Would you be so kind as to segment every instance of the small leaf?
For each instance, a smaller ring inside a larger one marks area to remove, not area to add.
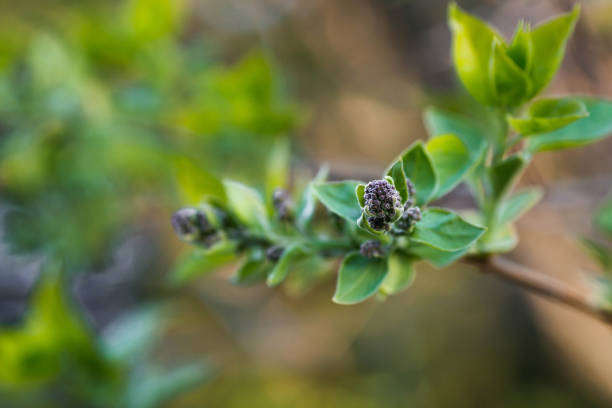
[[[476,162],[470,154],[465,144],[456,136],[452,134],[445,134],[433,138],[428,141],[426,148],[431,158],[436,173],[438,177],[438,187],[434,195],[435,199],[440,198],[450,191],[461,182],[468,172]]]
[[[380,288],[382,292],[388,295],[392,295],[400,292],[408,288],[414,281],[416,274],[414,269],[414,265],[415,258],[400,251],[395,251],[389,256],[388,263],[388,272]]]
[[[413,184],[415,191],[417,205],[422,205],[427,203],[437,188],[437,177],[430,158],[422,143],[423,142],[417,141],[402,154],[401,158],[405,175]]]
[[[531,40],[529,24],[526,24],[521,20],[517,26],[511,43],[507,48],[506,53],[522,71],[529,72],[532,64],[533,56],[533,46]]]
[[[368,258],[357,252],[347,254],[341,265],[338,276],[336,290],[333,299],[334,302],[341,304],[352,304],[360,302],[375,294],[385,278],[387,274],[387,259],[383,258]]]
[[[455,3],[450,3],[449,8],[448,22],[452,33],[452,50],[454,65],[460,79],[471,95],[482,104],[490,105],[495,103],[495,96],[489,82],[489,64],[493,49],[492,45],[495,38],[503,41],[500,35],[484,22],[460,9]]]
[[[612,237],[612,199],[609,199],[603,206],[596,214],[595,218],[595,222],[598,228]]]
[[[495,97],[495,101],[496,105],[504,107],[513,107],[518,106],[523,103],[527,99],[531,89],[531,81],[521,69],[507,54],[504,43],[496,39],[493,43],[493,52],[489,69],[489,75]]]
[[[113,321],[110,325],[105,328],[101,337],[101,344],[105,355],[108,359],[125,363],[130,362],[134,363],[144,357],[151,349],[158,337],[161,327],[162,317],[159,308],[155,307],[144,307],[135,311],[123,314],[120,318]]]
[[[504,197],[526,165],[526,160],[522,154],[515,154],[492,166],[489,171],[489,178],[491,185],[492,195],[495,200],[498,200]]]
[[[409,247],[409,253],[419,258],[427,260],[435,266],[440,268],[447,266],[462,256],[467,252],[468,248],[455,251],[445,251],[423,244],[416,242],[412,242]]]
[[[543,194],[541,190],[536,188],[530,188],[517,192],[502,202],[499,208],[498,220],[500,226],[514,221],[531,208],[540,200]]]
[[[462,142],[466,145],[470,153],[473,158],[479,158],[484,151],[487,145],[487,137],[485,131],[475,123],[468,118],[453,113],[430,107],[425,111],[424,118],[425,125],[431,137],[446,134],[453,134],[460,138]]]
[[[365,207],[365,200],[364,198],[366,185],[364,184],[358,184],[355,191],[356,193],[357,199],[361,207]]]
[[[175,286],[179,286],[213,271],[224,265],[228,264],[236,258],[236,243],[224,240],[217,243],[210,248],[205,250],[199,248],[191,251],[181,257],[169,273],[168,278],[170,285]]]
[[[485,254],[505,253],[514,249],[518,243],[518,237],[512,224],[506,224],[501,227],[496,228],[493,234],[486,236],[486,240],[481,240],[478,244],[478,253]]]
[[[229,180],[224,180],[225,189],[228,200],[228,205],[239,220],[248,226],[258,229],[261,231],[267,231],[269,227],[266,208],[258,192],[255,190],[241,183]]]
[[[297,262],[300,258],[304,256],[307,252],[303,246],[299,244],[293,244],[285,249],[285,250],[268,275],[266,283],[271,287],[278,285],[286,278],[289,273],[293,263]]]
[[[612,133],[612,101],[594,98],[583,98],[575,98],[585,104],[589,116],[578,120],[564,127],[554,131],[535,135],[528,138],[528,150],[532,152],[538,152],[571,148],[592,143],[606,137]]]
[[[250,285],[259,283],[265,281],[271,266],[266,260],[262,250],[258,249],[253,249],[231,279],[231,283],[238,285]]]
[[[304,190],[301,196],[296,209],[297,216],[296,221],[296,225],[301,231],[305,231],[308,227],[315,213],[316,205],[316,197],[313,185],[324,181],[327,177],[328,170],[327,166],[322,166],[315,177]]]
[[[577,99],[569,98],[560,98],[558,99],[540,99],[532,104],[529,111],[529,117],[523,118],[508,117],[508,121],[511,127],[523,136],[527,136],[540,133],[550,132],[559,129],[572,123],[579,119],[590,116],[583,102]]]
[[[361,183],[357,181],[343,181],[341,182],[336,182],[320,183],[313,185],[314,191],[318,199],[326,206],[328,210],[345,219],[351,222],[356,222],[361,214],[361,208],[355,194],[356,186]]]
[[[423,212],[421,220],[415,225],[415,229],[411,237],[411,241],[418,242],[445,251],[457,251],[468,247],[478,239],[484,232],[485,228],[469,223],[455,213],[441,208],[429,208]]]
[[[406,181],[406,177],[404,173],[403,167],[402,160],[397,160],[385,174],[393,179],[393,183],[395,187],[400,195],[403,204],[408,198],[408,191]]]
[[[581,242],[588,251],[592,257],[599,265],[605,272],[612,272],[612,248],[597,241],[587,238],[583,238]]]
[[[580,12],[580,6],[576,5],[572,12],[564,14],[547,22],[537,26],[530,34],[533,51],[533,61],[529,75],[533,84],[533,88],[530,97],[534,96],[546,86],[554,76],[558,69],[564,56],[567,41],[572,33]]]

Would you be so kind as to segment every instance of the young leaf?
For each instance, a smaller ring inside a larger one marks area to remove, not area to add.
[[[483,129],[469,119],[459,115],[430,107],[425,111],[424,118],[425,125],[431,137],[449,133],[458,136],[465,145],[467,146],[471,156],[477,158],[481,156],[485,149],[487,144],[487,138]]]
[[[428,261],[435,266],[441,268],[450,264],[461,257],[467,252],[468,248],[455,251],[443,251],[425,244],[414,242],[409,245],[409,253],[417,257]]]
[[[169,283],[173,286],[179,286],[213,271],[235,259],[236,244],[230,241],[220,241],[209,249],[203,250],[198,248],[182,256],[176,263],[168,275]]]
[[[299,244],[293,244],[285,249],[282,255],[270,272],[267,277],[267,285],[271,287],[278,285],[286,278],[290,271],[291,266],[307,253],[304,247]]]
[[[522,154],[515,154],[507,158],[491,167],[489,173],[489,178],[494,199],[499,200],[508,192],[512,185],[526,165],[526,160]]]
[[[266,232],[269,228],[268,220],[265,206],[258,192],[255,190],[241,183],[229,180],[224,180],[225,191],[227,196],[229,207],[240,221],[249,226]]]
[[[231,282],[236,285],[250,285],[265,281],[266,278],[270,269],[269,263],[267,262],[263,253],[259,248],[251,251],[244,262],[238,269],[235,274],[231,279]]]
[[[604,272],[612,272],[612,248],[597,241],[587,238],[583,238],[581,241],[583,245],[588,251],[591,255],[593,259],[597,262]]]
[[[531,89],[531,81],[527,76],[506,53],[505,45],[500,41],[496,39],[493,43],[493,51],[489,68],[489,76],[495,97],[496,105],[507,107],[514,107],[519,105],[527,99]]]
[[[355,191],[359,205],[362,207],[365,207],[365,200],[364,198],[366,185],[364,184],[358,184]]]
[[[595,222],[598,228],[600,228],[604,232],[611,236],[612,236],[612,198],[598,211],[595,217]]]
[[[443,196],[460,183],[476,162],[470,154],[465,144],[456,136],[452,134],[445,134],[433,138],[428,141],[426,148],[432,161],[436,173],[438,177],[438,187],[433,197],[436,199]]]
[[[537,203],[542,198],[542,190],[535,188],[530,188],[517,192],[502,202],[499,208],[498,222],[501,225],[513,222]]]
[[[455,213],[441,208],[429,208],[423,212],[421,220],[416,224],[415,229],[411,237],[411,241],[418,242],[445,251],[457,251],[468,247],[478,239],[484,232],[485,228],[469,223]]]
[[[580,6],[576,5],[572,12],[564,14],[558,17],[536,27],[530,34],[533,51],[533,61],[529,75],[532,81],[533,87],[530,97],[534,96],[546,86],[554,76],[560,65],[564,55],[567,41],[572,33],[580,12]]]
[[[415,189],[416,201],[416,205],[422,205],[427,203],[437,188],[437,177],[430,158],[422,143],[418,141],[405,151],[401,156],[404,172],[406,176],[412,183]]]
[[[478,252],[484,254],[505,253],[510,251],[515,248],[518,243],[518,237],[512,224],[506,224],[501,227],[495,229],[492,235],[486,235],[486,240],[482,240],[478,242],[477,247]]]
[[[397,160],[385,174],[393,179],[394,185],[401,197],[402,203],[405,203],[408,198],[408,191],[406,181],[406,177],[404,173],[403,167],[402,160]]]
[[[504,40],[492,28],[477,18],[461,10],[455,3],[450,3],[449,8],[448,20],[453,39],[452,51],[455,68],[460,79],[471,95],[482,104],[489,105],[496,103],[489,81],[489,64],[493,48],[492,44],[494,39]]]
[[[524,136],[553,131],[568,125],[579,119],[590,116],[583,102],[577,99],[571,98],[563,98],[555,99],[551,98],[549,99],[541,99],[533,103],[529,110],[529,117],[525,118],[517,118],[509,116],[508,121],[514,130]]]
[[[511,43],[507,48],[506,53],[522,71],[530,72],[533,56],[533,46],[531,40],[529,24],[526,24],[521,20],[517,26],[516,30]]]
[[[535,135],[528,138],[528,150],[532,152],[538,152],[571,148],[592,143],[608,136],[612,131],[612,101],[594,98],[575,98],[584,104],[590,115],[555,131]]]
[[[387,274],[387,259],[383,258],[368,258],[357,252],[352,252],[345,257],[341,265],[338,276],[336,290],[333,299],[334,302],[341,304],[352,304],[360,302],[366,299],[375,293],[381,285]]]
[[[316,202],[316,198],[313,185],[322,182],[327,178],[328,168],[327,166],[323,166],[319,170],[315,178],[311,181],[303,192],[298,203],[296,211],[297,215],[296,222],[297,227],[302,231],[305,231],[313,218],[315,212]]]
[[[415,258],[400,251],[395,251],[389,256],[388,263],[388,272],[379,289],[386,295],[392,295],[400,292],[408,288],[413,282],[416,274],[414,269],[414,265]]]
[[[356,188],[359,183],[359,181],[350,181],[319,183],[313,185],[314,191],[320,201],[326,206],[328,210],[351,222],[356,222],[361,214],[361,210],[355,194]]]

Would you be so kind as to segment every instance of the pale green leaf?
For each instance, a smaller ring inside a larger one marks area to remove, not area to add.
[[[395,187],[400,195],[403,204],[408,198],[408,191],[406,181],[406,177],[404,173],[403,167],[402,160],[397,160],[385,174],[393,179],[393,183]]]
[[[241,183],[229,180],[224,180],[224,185],[229,207],[239,220],[248,226],[257,229],[261,232],[269,230],[269,225],[265,206],[258,192],[255,190]]]
[[[500,225],[513,222],[515,220],[535,205],[541,198],[543,194],[541,190],[537,188],[529,188],[517,192],[503,201],[502,202],[499,207],[498,217],[498,221]]]
[[[421,205],[426,204],[434,193],[437,187],[437,177],[431,160],[421,141],[416,142],[403,153],[402,152],[401,158],[405,175],[413,184],[415,191],[417,205]]]
[[[361,214],[361,209],[355,193],[357,185],[361,182],[348,180],[350,181],[319,183],[312,186],[317,197],[328,210],[345,219],[355,223]]]
[[[429,208],[423,212],[421,220],[415,225],[415,229],[411,237],[412,241],[428,245],[435,248],[445,251],[457,251],[468,247],[476,241],[484,232],[485,228],[468,222],[455,213],[441,208]]]
[[[572,123],[579,119],[586,118],[589,114],[583,102],[577,99],[571,98],[551,98],[549,99],[541,99],[533,103],[529,110],[529,116],[524,118],[508,117],[508,121],[514,130],[524,136],[529,136],[535,134],[550,132],[559,129]]]
[[[356,251],[347,255],[344,259],[341,265],[338,276],[336,290],[333,299],[334,302],[341,304],[352,304],[360,302],[375,294],[385,278],[387,274],[387,260],[384,258],[367,258]]]
[[[400,292],[408,288],[413,282],[416,275],[414,267],[415,258],[400,251],[395,251],[389,256],[388,263],[388,272],[380,288],[382,292],[388,295],[392,295]]]
[[[281,256],[267,276],[267,285],[271,287],[280,284],[288,275],[295,262],[299,261],[307,252],[303,246],[299,244],[293,244],[286,248]]]

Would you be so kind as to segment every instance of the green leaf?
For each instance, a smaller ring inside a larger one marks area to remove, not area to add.
[[[320,183],[313,185],[314,191],[318,199],[326,206],[328,210],[351,222],[356,222],[361,214],[361,208],[357,200],[355,193],[357,185],[361,183],[359,181],[350,181]]]
[[[549,132],[559,129],[572,123],[579,119],[590,116],[583,102],[577,99],[571,98],[551,98],[549,99],[541,99],[533,103],[529,110],[529,116],[526,118],[516,118],[509,115],[508,120],[511,127],[523,136]]]
[[[455,3],[450,3],[449,8],[448,20],[452,36],[452,50],[454,65],[460,79],[471,95],[482,104],[490,105],[495,103],[495,96],[489,82],[489,65],[493,49],[493,40],[497,38],[503,41],[500,35],[484,22],[460,9]]]
[[[445,251],[457,251],[468,247],[478,239],[484,232],[485,228],[469,223],[455,213],[441,208],[429,208],[423,212],[421,220],[415,225],[415,229],[411,237],[411,241],[421,243]]]
[[[290,151],[288,139],[278,139],[271,150],[267,162],[265,184],[265,191],[266,195],[265,200],[268,205],[268,209],[272,215],[273,211],[273,193],[276,188],[287,188],[290,171]]]
[[[249,226],[257,229],[261,232],[269,230],[266,208],[258,192],[255,190],[241,183],[229,180],[224,180],[224,184],[229,207],[240,221]]]
[[[479,253],[484,254],[506,253],[515,248],[518,243],[518,237],[512,224],[506,224],[501,227],[496,228],[493,234],[490,235],[486,235],[486,241],[482,240],[478,244],[477,248]]]
[[[118,319],[114,321],[105,329],[101,338],[101,342],[104,353],[108,359],[119,362],[129,362],[133,363],[140,360],[150,351],[158,337],[161,326],[162,317],[159,308],[155,307],[144,307],[132,312],[126,313]]]
[[[541,198],[543,194],[541,190],[537,188],[529,188],[521,191],[517,192],[503,201],[499,207],[498,219],[499,225],[510,223],[517,219],[535,205]]]
[[[576,99],[585,105],[590,115],[555,131],[531,136],[528,140],[527,149],[532,152],[538,152],[571,148],[592,143],[606,137],[612,133],[612,101],[602,99],[582,97]]]
[[[505,46],[500,40],[495,39],[493,42],[493,52],[489,69],[489,76],[495,98],[496,105],[504,107],[514,107],[520,105],[527,99],[530,92],[531,84],[530,80],[527,76],[521,69],[507,54]]]
[[[612,199],[609,199],[603,206],[596,214],[595,218],[595,222],[598,228],[599,228],[604,232],[611,236],[612,236]]]
[[[530,28],[529,24],[526,24],[521,20],[517,26],[511,43],[507,48],[506,53],[522,71],[529,72],[532,64],[533,56],[533,47],[530,34]]]
[[[299,244],[293,244],[285,249],[282,255],[268,274],[266,284],[271,287],[278,285],[286,278],[289,273],[291,268],[295,262],[299,261],[301,257],[307,254],[306,248]]]
[[[405,203],[409,195],[406,182],[406,177],[404,173],[403,167],[402,160],[397,160],[385,174],[393,179],[394,185],[401,197],[402,203]]]
[[[178,260],[168,275],[168,279],[171,286],[180,286],[194,279],[209,273],[234,260],[236,256],[236,243],[224,240],[217,243],[210,248],[205,250],[199,248],[185,254]]]
[[[437,177],[431,160],[421,141],[417,141],[402,154],[401,158],[405,175],[413,184],[415,191],[417,205],[422,205],[427,203],[437,188]]]
[[[612,250],[609,246],[588,238],[584,238],[580,241],[593,258],[605,272],[612,272]]]
[[[355,191],[359,205],[362,207],[365,207],[365,200],[364,198],[366,185],[364,184],[358,184]]]
[[[564,56],[567,41],[572,33],[580,12],[580,7],[577,3],[572,12],[564,14],[538,26],[530,33],[531,41],[533,49],[533,61],[529,75],[532,81],[533,87],[530,97],[534,96],[540,91],[549,83],[556,73]]]
[[[261,249],[253,249],[231,279],[231,282],[236,285],[250,285],[259,283],[265,281],[270,269],[270,266],[265,257]]]
[[[435,108],[430,107],[425,111],[424,118],[424,122],[430,136],[436,136],[444,134],[453,134],[459,137],[469,150],[472,158],[479,158],[484,151],[487,145],[487,137],[485,131],[475,123],[472,122],[469,118]]]
[[[419,258],[427,260],[435,266],[440,268],[447,266],[462,256],[467,252],[468,248],[455,251],[445,251],[423,244],[416,242],[410,244],[408,249],[409,253]]]
[[[438,177],[438,187],[433,197],[435,199],[440,198],[450,191],[463,180],[466,175],[476,162],[470,154],[466,146],[459,137],[452,134],[445,134],[433,138],[428,141],[426,148],[432,161],[435,171]]]
[[[324,166],[322,166],[315,177],[304,190],[298,202],[296,214],[297,212],[296,225],[301,231],[305,231],[308,227],[315,213],[316,205],[316,197],[313,185],[322,182],[327,178],[328,168]]]
[[[348,253],[341,265],[338,276],[336,290],[333,299],[334,302],[341,304],[352,304],[360,302],[375,294],[385,278],[387,274],[387,259],[383,258],[368,258],[362,255],[358,252]]]
[[[503,198],[510,189],[517,178],[526,165],[527,161],[522,154],[516,154],[506,158],[500,162],[491,167],[489,171],[489,178],[491,185],[492,195],[495,200]]]
[[[183,157],[174,158],[172,162],[178,188],[182,201],[194,205],[198,204],[211,197],[222,203],[226,202],[226,196],[224,187],[221,181],[207,171],[198,166],[190,160]]]
[[[416,274],[414,269],[414,265],[415,258],[400,251],[395,251],[389,256],[388,263],[388,272],[379,289],[386,295],[392,295],[400,292],[408,288],[414,281]]]

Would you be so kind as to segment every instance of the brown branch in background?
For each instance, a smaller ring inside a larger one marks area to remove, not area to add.
[[[469,263],[480,267],[482,271],[499,277],[524,289],[570,307],[581,312],[596,318],[612,326],[612,313],[599,308],[592,298],[573,286],[565,282],[522,265],[500,256],[492,256],[492,257],[480,259],[469,259]]]

